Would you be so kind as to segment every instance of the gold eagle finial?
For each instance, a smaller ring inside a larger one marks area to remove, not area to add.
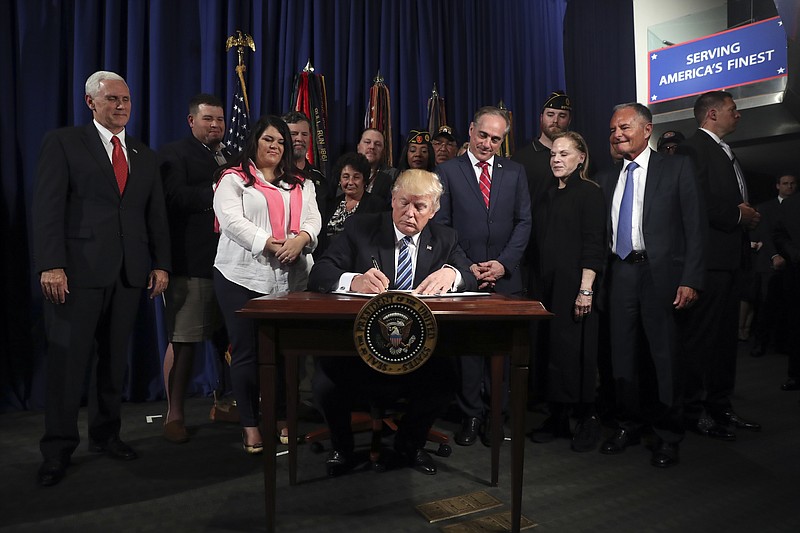
[[[254,53],[256,50],[255,43],[250,35],[245,33],[243,34],[241,30],[236,30],[236,35],[229,36],[226,41],[226,52],[228,51],[233,47],[237,47],[238,65],[241,66],[244,64],[244,51],[245,47],[249,47]]]

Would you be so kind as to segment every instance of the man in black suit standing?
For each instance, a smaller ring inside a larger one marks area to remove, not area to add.
[[[345,291],[374,294],[390,290],[412,288],[414,293],[433,294],[477,289],[477,281],[470,271],[470,263],[459,246],[456,231],[430,220],[439,208],[442,185],[433,173],[416,169],[402,172],[392,188],[392,212],[356,215],[347,220],[344,230],[312,268],[308,288],[318,292]],[[426,474],[436,474],[436,465],[424,449],[427,434],[436,418],[446,407],[454,392],[451,362],[436,356],[414,372],[403,375],[383,375],[353,357],[320,357],[318,361],[313,383],[315,402],[323,412],[331,432],[332,450],[326,463],[329,476],[339,475],[352,466],[353,438],[350,428],[350,413],[358,399],[385,399],[408,398],[408,407],[395,438],[395,448],[406,457],[411,465]],[[404,274],[404,255],[408,257],[409,270]]]
[[[797,302],[800,297],[800,194],[793,194],[781,203],[778,212],[778,218],[775,225],[774,238],[776,249],[785,260],[785,284],[787,301]],[[800,330],[797,326],[800,321],[800,308],[796,305],[787,305],[787,321],[790,326],[787,333],[787,343],[789,354],[788,370],[789,378],[782,388],[786,391],[800,390]]]
[[[610,207],[608,221],[611,254],[609,269],[608,311],[610,319],[613,375],[616,385],[618,430],[601,446],[600,453],[617,454],[640,441],[646,412],[657,438],[650,463],[657,467],[671,467],[679,462],[678,448],[684,433],[680,407],[677,361],[678,351],[677,321],[697,299],[704,277],[703,251],[705,231],[699,191],[690,161],[684,157],[667,157],[650,149],[648,143],[652,130],[652,115],[646,107],[636,102],[616,106],[610,124],[612,149],[624,157],[622,164],[598,176]],[[641,376],[642,383],[657,383],[655,392],[639,385],[640,375],[652,368],[655,376]],[[640,367],[641,353],[648,353],[652,363]],[[650,397],[647,408],[641,405],[642,395]]]
[[[750,235],[751,242],[761,243],[757,252],[755,270],[759,282],[754,333],[754,345],[749,355],[760,358],[766,352],[772,331],[775,330],[775,345],[785,350],[786,346],[788,300],[784,289],[786,258],[776,250],[773,235],[780,207],[784,200],[795,193],[797,185],[797,177],[791,174],[782,174],[775,179],[778,195],[761,203],[756,208],[762,217],[758,226]],[[786,383],[782,386],[783,390],[800,390],[800,366],[791,374]]]
[[[196,344],[208,340],[212,340],[223,362],[227,344],[222,318],[213,288],[213,267],[219,236],[214,230],[213,194],[214,174],[218,167],[231,159],[232,155],[222,142],[225,131],[223,103],[215,95],[199,94],[190,99],[187,120],[191,134],[160,149],[159,157],[171,238],[172,280],[164,294],[169,339],[170,343],[165,354],[163,370],[168,409],[164,422],[164,437],[171,442],[182,443],[190,439],[185,427],[183,406],[185,393],[190,379]],[[225,370],[224,365],[218,365],[218,372],[221,377]]]
[[[688,155],[693,161],[703,198],[709,237],[705,251],[706,287],[700,302],[691,310],[683,332],[684,409],[687,427],[702,435],[723,440],[735,440],[736,435],[728,426],[759,432],[761,425],[743,419],[734,412],[730,398],[735,387],[738,329],[739,295],[737,282],[751,251],[746,230],[756,229],[761,216],[749,203],[744,175],[732,151],[723,138],[735,131],[740,117],[731,94],[723,91],[712,91],[699,96],[694,105],[694,116],[699,128],[692,136],[678,146],[677,153]]]
[[[113,72],[99,71],[87,78],[84,98],[94,117],[92,124],[52,131],[44,139],[38,166],[33,207],[34,264],[43,291],[47,349],[45,432],[39,444],[44,461],[38,472],[38,482],[45,487],[60,482],[80,439],[77,420],[88,363],[94,364],[89,392],[89,451],[124,460],[136,459],[136,452],[120,439],[120,407],[128,344],[143,287],[148,287],[151,299],[166,290],[170,267],[170,245],[163,193],[156,155],[140,141],[125,133],[132,105],[129,90],[123,78]]]
[[[478,280],[480,289],[506,294],[522,295],[524,288],[520,263],[528,243],[532,224],[530,197],[524,168],[519,164],[496,155],[497,150],[508,132],[511,123],[504,110],[487,105],[476,112],[469,128],[469,144],[467,152],[436,167],[436,171],[442,181],[445,191],[435,220],[457,230],[460,245],[472,263],[470,269]],[[488,359],[480,355],[464,355],[457,358],[461,374],[461,390],[457,397],[463,415],[462,426],[455,436],[455,442],[463,447],[474,444],[479,434],[485,447],[491,444],[489,421],[490,375]],[[504,404],[507,398],[508,382],[503,385]]]

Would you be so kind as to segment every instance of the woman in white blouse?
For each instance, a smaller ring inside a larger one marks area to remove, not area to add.
[[[237,316],[236,312],[250,299],[282,291],[301,291],[306,289],[308,275],[313,264],[311,253],[317,245],[317,237],[321,228],[321,216],[318,210],[313,182],[302,178],[293,164],[290,131],[282,119],[269,115],[261,118],[254,126],[241,153],[218,171],[219,179],[215,188],[213,207],[219,226],[220,237],[214,267],[214,284],[231,343],[231,379],[243,429],[243,446],[246,452],[254,454],[262,452],[262,439],[258,426],[259,391],[257,377],[257,359],[256,328],[254,320]],[[279,401],[286,397],[282,389],[276,392]]]

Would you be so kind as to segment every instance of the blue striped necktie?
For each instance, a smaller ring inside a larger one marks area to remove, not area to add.
[[[405,236],[400,243],[401,246],[398,257],[398,262],[395,286],[397,290],[408,290],[412,289],[412,271],[411,254],[408,246],[412,243],[412,238],[409,236]]]

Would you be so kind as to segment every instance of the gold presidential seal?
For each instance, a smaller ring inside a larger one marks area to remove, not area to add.
[[[358,354],[369,366],[382,373],[393,375],[405,374],[413,371],[423,364],[432,354],[437,341],[437,323],[431,310],[422,300],[408,293],[391,291],[377,295],[369,300],[358,313],[354,326],[354,340]]]

